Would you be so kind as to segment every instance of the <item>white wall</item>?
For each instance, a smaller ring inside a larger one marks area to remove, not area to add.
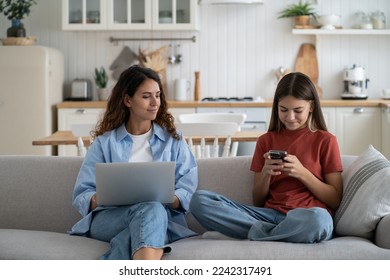
[[[136,53],[141,49],[153,50],[169,43],[158,41],[131,41],[119,42],[117,46],[109,42],[109,37],[176,37],[185,38],[196,35],[198,42],[180,41],[184,62],[177,65],[168,65],[167,73],[168,95],[172,96],[171,89],[175,78],[187,78],[194,82],[194,71],[200,71],[202,97],[211,96],[246,96],[272,98],[276,84],[274,72],[278,67],[293,68],[299,47],[303,43],[317,43],[319,66],[319,84],[323,91],[323,99],[338,99],[343,89],[342,72],[344,68],[357,64],[366,68],[366,73],[369,80],[369,99],[379,98],[379,91],[383,88],[390,88],[390,35],[384,36],[321,36],[316,40],[316,36],[292,35],[292,21],[288,19],[277,19],[278,13],[288,5],[299,0],[264,0],[264,5],[252,6],[218,6],[200,5],[200,31],[196,32],[74,31],[61,31],[61,0],[38,0],[38,5],[34,6],[29,17],[24,20],[28,36],[38,36],[38,44],[58,48],[64,52],[66,61],[65,78],[67,87],[74,78],[92,78],[93,69],[102,65],[107,69],[125,46],[129,46]],[[387,28],[390,28],[390,0],[317,0],[316,8],[319,14],[335,13],[341,15],[343,28],[352,26],[352,15],[359,9],[369,12],[380,10],[384,11],[387,17]],[[4,16],[0,14],[0,38],[6,37],[6,30],[11,24]],[[110,84],[116,82],[111,79]]]

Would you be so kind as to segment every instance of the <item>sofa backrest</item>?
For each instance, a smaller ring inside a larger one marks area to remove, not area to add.
[[[83,158],[79,157],[33,156],[8,156],[0,155],[0,228],[39,230],[65,232],[71,228],[81,217],[77,211],[72,207],[72,194],[74,186]],[[206,189],[223,194],[232,199],[245,204],[252,205],[252,190],[254,174],[250,169],[252,156],[241,156],[239,157],[198,159],[199,183],[198,189]],[[189,227],[198,232],[203,232],[204,230],[190,213],[187,218]],[[342,156],[344,169],[346,169],[356,157],[352,156]]]
[[[0,228],[6,228],[65,232],[71,228],[75,222],[79,220],[81,216],[72,206],[72,193],[77,175],[82,162],[82,157],[27,156],[0,156]]]

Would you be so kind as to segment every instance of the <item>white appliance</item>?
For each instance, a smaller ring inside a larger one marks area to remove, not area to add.
[[[52,155],[54,149],[50,146],[33,146],[32,141],[48,136],[56,130],[56,110],[55,105],[63,100],[64,66],[64,55],[58,50],[42,46],[0,46],[0,129],[1,133],[0,148],[0,154],[5,155],[18,155],[22,154],[47,155]]]
[[[342,99],[367,99],[368,97],[367,90],[369,79],[366,78],[364,68],[360,66],[353,65],[353,67],[348,69],[344,69],[343,75],[344,83],[344,93],[341,95]]]

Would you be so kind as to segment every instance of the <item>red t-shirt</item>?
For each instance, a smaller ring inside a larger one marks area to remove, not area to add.
[[[250,170],[257,172],[261,172],[265,161],[263,155],[270,150],[286,150],[288,154],[295,155],[306,168],[320,180],[324,182],[324,175],[329,173],[342,171],[342,165],[341,158],[336,137],[327,131],[320,130],[313,132],[306,128],[295,131],[290,131],[283,129],[279,132],[268,132],[258,138]],[[332,210],[314,196],[309,189],[305,187],[303,183],[297,179],[282,173],[281,175],[271,177],[268,197],[265,204],[265,207],[274,209],[283,213],[287,213],[290,210],[298,208],[323,207],[333,214]]]

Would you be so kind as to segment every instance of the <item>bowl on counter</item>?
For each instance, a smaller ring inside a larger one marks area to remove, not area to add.
[[[334,29],[340,24],[340,16],[332,14],[330,15],[321,15],[317,17],[317,20],[320,25],[321,25],[321,29],[333,30]]]

